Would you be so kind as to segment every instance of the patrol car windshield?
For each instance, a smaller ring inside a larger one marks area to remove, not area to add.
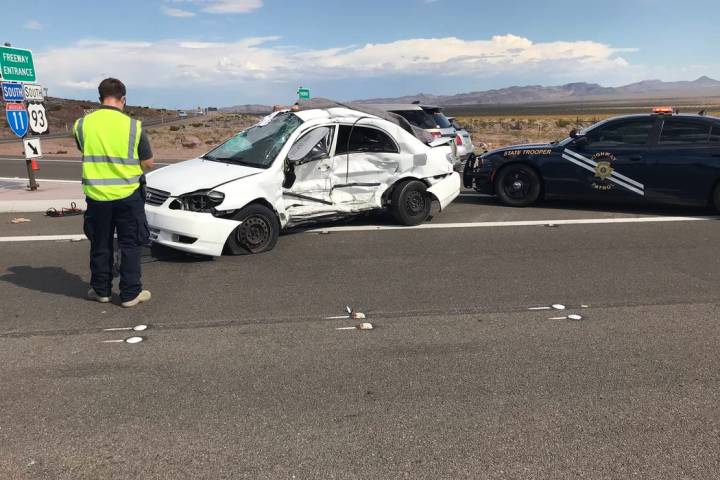
[[[243,165],[260,168],[265,168],[269,167],[290,136],[303,122],[299,117],[291,113],[286,113],[278,115],[265,125],[256,125],[237,134],[201,158],[208,160]]]

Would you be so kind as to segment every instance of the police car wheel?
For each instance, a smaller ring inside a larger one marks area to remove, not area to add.
[[[252,204],[240,210],[234,217],[234,219],[242,222],[231,234],[226,243],[226,249],[230,254],[235,255],[253,254],[266,252],[272,250],[276,244],[279,236],[280,225],[276,215],[272,210],[265,206],[260,204]]]
[[[402,225],[411,226],[417,225],[425,221],[428,217],[431,211],[432,201],[430,197],[427,193],[427,187],[423,182],[415,180],[411,180],[397,186],[392,193],[391,204],[391,212],[396,221]]]
[[[528,206],[534,203],[539,199],[541,192],[541,183],[538,174],[529,166],[521,164],[514,164],[503,168],[498,174],[495,181],[495,191],[500,200],[507,205],[517,207],[523,207]]]
[[[715,189],[713,193],[713,204],[714,208],[718,211],[720,211],[720,184],[718,184],[715,188]]]

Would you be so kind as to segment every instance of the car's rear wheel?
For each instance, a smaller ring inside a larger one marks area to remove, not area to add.
[[[227,250],[230,254],[235,255],[253,254],[266,252],[272,250],[275,246],[278,239],[280,228],[279,222],[274,212],[269,208],[260,204],[252,204],[240,210],[234,217],[234,219],[242,222],[231,234],[228,239],[226,244]]]
[[[427,192],[427,187],[423,182],[416,180],[410,180],[397,186],[393,192],[391,199],[391,212],[398,223],[408,226],[418,225],[426,220],[431,212],[432,200],[430,196]]]
[[[541,182],[539,176],[533,168],[523,164],[512,164],[501,169],[496,178],[495,183],[495,191],[500,200],[507,205],[517,207],[523,207],[531,205],[539,199],[541,192]]]

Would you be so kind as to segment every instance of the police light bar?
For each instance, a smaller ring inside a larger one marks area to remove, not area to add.
[[[653,108],[653,113],[656,114],[671,114],[675,113],[673,107],[657,107]]]

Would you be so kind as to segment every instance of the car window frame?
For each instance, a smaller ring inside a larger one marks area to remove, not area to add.
[[[584,148],[592,148],[612,150],[617,148],[626,149],[647,149],[657,144],[659,136],[660,124],[657,118],[653,117],[639,117],[637,118],[620,118],[614,119],[600,123],[597,127],[589,130],[583,135],[587,140]],[[593,144],[591,141],[592,135],[594,131],[625,123],[633,123],[635,122],[647,122],[651,124],[647,139],[644,144],[634,144],[624,143],[613,145]]]
[[[337,140],[337,136],[339,129],[337,128],[337,124],[331,124],[315,125],[300,133],[297,138],[293,140],[291,147],[293,146],[304,137],[312,132],[316,129],[326,127],[330,129],[331,133],[331,137],[330,144],[327,157],[323,157],[306,162],[299,162],[302,163],[307,163],[329,159],[334,156],[335,144]],[[287,160],[287,154],[286,157],[286,162]]]
[[[697,119],[691,118],[676,118],[670,117],[668,118],[663,118],[660,127],[656,146],[659,148],[680,148],[684,149],[691,148],[707,148],[713,145],[710,141],[715,124]],[[707,135],[705,143],[679,144],[662,144],[662,132],[664,131],[666,122],[673,122],[690,124],[701,125],[707,128]]]
[[[372,125],[356,125],[345,123],[340,123],[336,131],[335,145],[333,149],[333,156],[345,155],[358,153],[367,154],[400,154],[401,150],[399,145],[393,135],[392,135],[383,128]],[[347,152],[338,153],[337,148],[339,143],[340,131],[344,126],[351,129],[366,128],[376,130],[384,134],[390,139],[396,150],[395,152],[384,152],[358,151],[350,150]]]

